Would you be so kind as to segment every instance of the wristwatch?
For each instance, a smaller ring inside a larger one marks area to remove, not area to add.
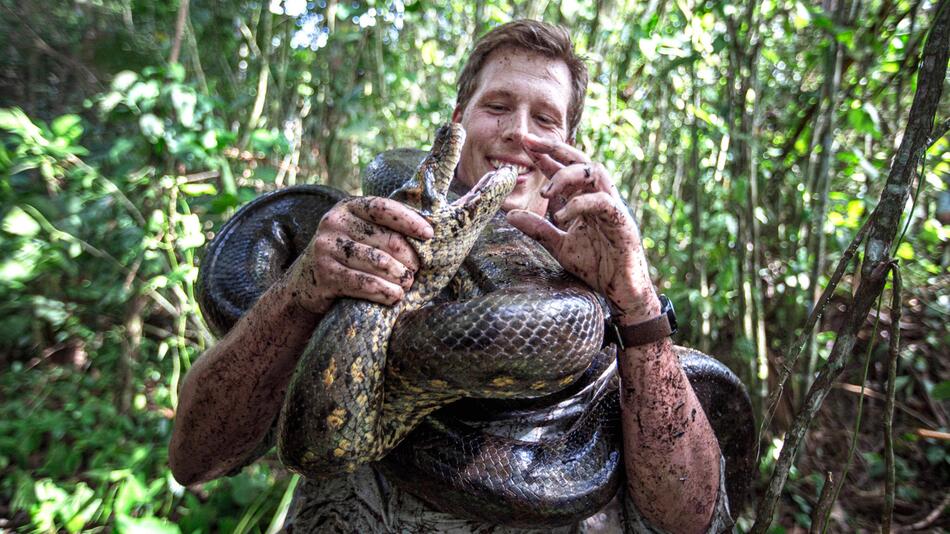
[[[662,294],[659,297],[661,308],[660,315],[646,321],[631,325],[621,326],[612,320],[608,320],[605,326],[604,341],[604,346],[611,343],[617,344],[621,351],[629,347],[634,347],[649,344],[670,336],[676,333],[678,328],[675,312],[672,303],[669,298]]]

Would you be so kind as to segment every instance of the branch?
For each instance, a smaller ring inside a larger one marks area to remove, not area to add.
[[[176,21],[174,37],[168,62],[171,64],[178,63],[179,59],[181,44],[184,32],[185,25],[188,17],[189,0],[180,0]]]
[[[926,529],[939,519],[945,509],[950,503],[950,493],[947,493],[939,505],[929,514],[921,520],[910,525],[898,529],[899,532],[906,532],[922,530]]]
[[[884,502],[884,508],[882,512],[882,532],[886,534],[890,533],[895,493],[895,465],[893,445],[893,418],[896,390],[896,373],[899,354],[902,283],[899,268],[895,262],[892,267],[892,278],[893,282],[891,311],[892,315],[890,329],[886,407],[884,414],[884,442],[886,471]]]
[[[950,118],[943,121],[935,126],[932,134],[928,140],[927,145],[927,150],[931,147],[941,138],[946,135],[949,130],[950,132]]]
[[[834,502],[834,493],[833,489],[835,486],[833,473],[828,470],[819,498],[812,515],[812,523],[808,533],[815,534],[823,532],[827,520]]]
[[[839,332],[827,362],[808,391],[802,409],[788,433],[765,495],[760,502],[751,532],[761,534],[765,532],[771,523],[775,508],[798,450],[813,419],[843,368],[857,340],[857,333],[864,323],[872,305],[883,290],[891,260],[889,256],[890,246],[897,234],[899,219],[909,194],[914,171],[926,147],[932,128],[943,87],[950,47],[950,10],[946,7],[950,2],[942,2],[938,7],[919,67],[917,89],[909,114],[907,125],[877,207],[872,214],[860,284],[846,312],[846,319]]]

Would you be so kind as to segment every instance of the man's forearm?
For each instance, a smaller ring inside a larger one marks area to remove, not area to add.
[[[720,452],[716,438],[673,350],[672,342],[668,339],[637,347],[627,348],[619,358],[622,387],[621,407],[628,492],[641,514],[657,526],[671,532],[702,532],[708,527],[718,495],[720,472]]]
[[[282,280],[271,287],[225,337],[200,357],[186,375],[182,388],[169,453],[171,468],[177,480],[185,485],[219,477],[234,469],[265,437],[281,407],[285,392],[299,356],[319,321],[319,316],[298,307]]]

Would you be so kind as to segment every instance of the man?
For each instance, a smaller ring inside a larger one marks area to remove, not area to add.
[[[661,317],[661,303],[653,287],[638,230],[604,167],[573,146],[586,92],[587,72],[563,29],[532,21],[518,21],[497,28],[478,41],[459,79],[459,95],[453,118],[468,134],[454,179],[469,188],[482,176],[504,164],[516,166],[518,183],[503,205],[510,223],[542,244],[567,269],[611,301],[618,326],[643,324]],[[225,338],[201,357],[186,375],[170,449],[171,466],[177,479],[187,485],[227,474],[253,459],[277,415],[299,355],[322,316],[340,296],[359,298],[383,304],[397,303],[412,284],[419,262],[404,236],[428,239],[433,231],[420,215],[395,201],[378,198],[358,198],[342,202],[325,215],[311,243],[284,278],[271,287]],[[718,443],[675,356],[668,336],[630,345],[618,356],[622,383],[622,419],[627,481],[623,516],[627,531],[717,532],[729,526]],[[298,492],[289,525],[295,530],[391,531],[416,532],[443,530],[474,531],[488,528],[426,509],[419,501],[392,486],[370,465],[349,476],[328,480],[307,480]]]

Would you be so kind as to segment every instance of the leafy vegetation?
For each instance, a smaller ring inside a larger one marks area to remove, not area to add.
[[[683,342],[719,356],[744,379],[760,412],[838,258],[875,207],[904,126],[916,84],[917,62],[935,11],[947,2],[888,0],[657,2],[494,0],[482,3],[276,1],[162,4],[113,0],[41,4],[0,1],[0,343],[0,529],[193,532],[266,530],[278,524],[294,482],[271,458],[227,479],[192,488],[178,486],[168,472],[166,448],[181,376],[212,340],[194,302],[194,284],[202,246],[234,209],[262,192],[297,183],[320,182],[355,191],[360,168],[385,147],[425,145],[437,125],[449,120],[454,102],[454,80],[475,35],[514,17],[542,18],[569,27],[593,74],[578,142],[607,166],[638,216],[658,282],[678,305]],[[950,311],[950,141],[939,131],[921,168],[899,248],[904,288],[895,433],[898,525],[923,521],[939,506],[950,476],[947,442],[950,370],[945,359]],[[865,353],[872,357],[865,385],[873,392],[884,392],[890,307],[886,304],[868,322],[848,370],[823,409],[785,494],[775,530],[809,524],[827,470],[839,473],[850,446]],[[873,527],[884,484],[881,402],[870,394],[857,438],[858,451],[831,527],[842,531]],[[791,418],[817,370],[827,358],[858,275],[845,274],[763,438],[762,473],[770,471]],[[937,122],[950,116],[946,95]]]

